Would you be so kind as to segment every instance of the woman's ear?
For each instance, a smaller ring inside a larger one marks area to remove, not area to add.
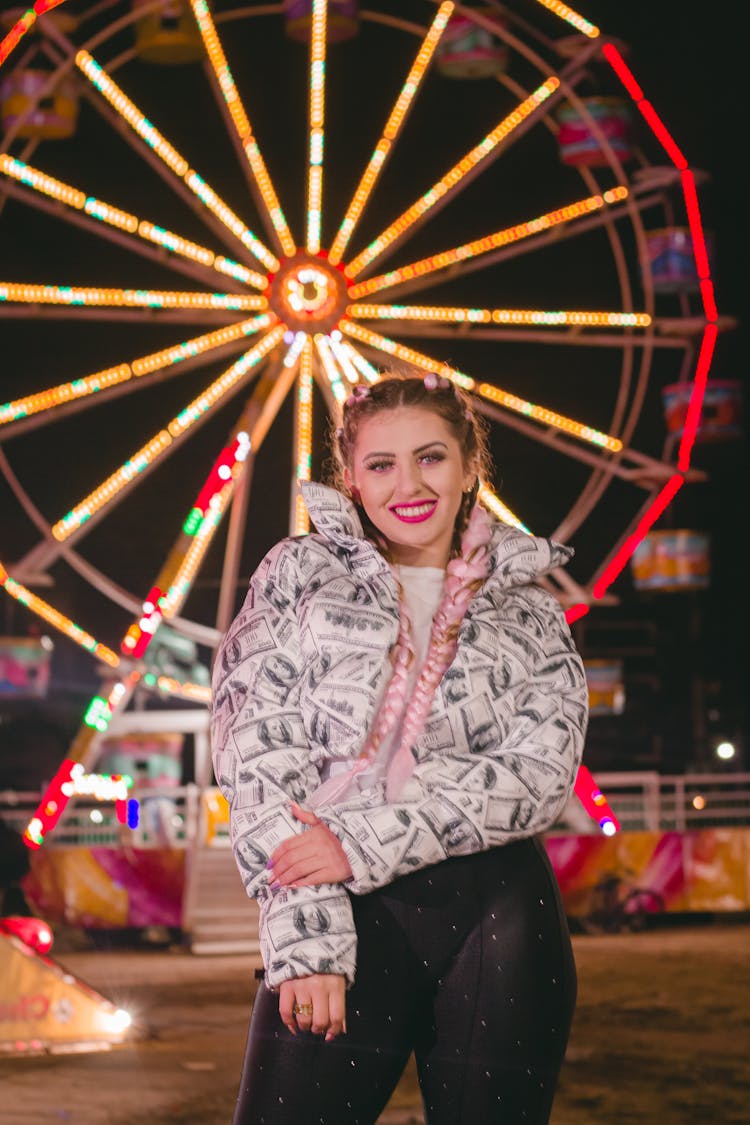
[[[351,473],[348,467],[344,467],[343,472],[343,480],[347,490],[351,493],[353,489],[353,481]]]

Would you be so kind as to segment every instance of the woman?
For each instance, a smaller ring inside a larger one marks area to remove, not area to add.
[[[225,780],[233,841],[246,890],[260,902],[264,979],[254,1005],[234,1125],[282,1122],[363,1125],[376,1121],[414,1051],[428,1125],[537,1125],[547,1122],[571,1023],[575,994],[575,969],[556,882],[537,835],[552,825],[571,794],[587,724],[587,684],[561,608],[535,579],[569,559],[571,550],[496,522],[474,502],[488,463],[484,435],[467,398],[446,379],[432,374],[423,378],[390,376],[370,387],[355,386],[334,439],[338,487],[302,486],[316,534],[283,541],[270,551],[252,578],[247,599],[222,644],[214,670],[213,751],[216,777]],[[295,670],[283,700],[261,674],[271,652]],[[261,725],[281,713],[295,734],[293,743],[276,750],[260,734]],[[245,839],[270,860],[249,872]],[[295,791],[268,781],[292,770],[299,777]],[[225,688],[234,681],[253,685],[246,695]]]

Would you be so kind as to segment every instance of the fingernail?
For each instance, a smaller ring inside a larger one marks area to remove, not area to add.
[[[269,859],[266,865],[266,869],[271,869],[274,867],[274,863],[273,858]]]
[[[270,884],[270,889],[275,890],[279,889],[281,887],[281,883],[279,881],[275,881]]]

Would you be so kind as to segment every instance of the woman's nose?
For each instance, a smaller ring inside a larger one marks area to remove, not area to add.
[[[419,491],[422,483],[420,466],[413,463],[406,463],[397,467],[397,486],[399,493],[408,496],[412,495]]]

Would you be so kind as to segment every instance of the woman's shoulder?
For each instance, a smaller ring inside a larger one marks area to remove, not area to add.
[[[253,575],[254,581],[272,582],[285,589],[291,580],[298,589],[324,568],[341,565],[340,554],[332,543],[324,537],[314,532],[303,536],[287,537],[279,541],[268,550]]]

